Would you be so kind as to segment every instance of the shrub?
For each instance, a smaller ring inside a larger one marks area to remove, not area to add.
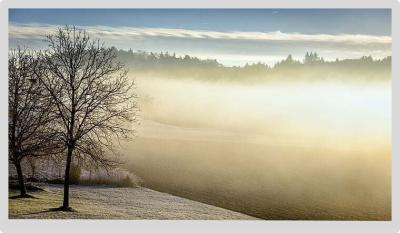
[[[143,183],[142,179],[134,174],[125,172],[118,171],[111,174],[107,174],[97,175],[94,177],[90,178],[86,177],[82,177],[79,182],[80,185],[97,185],[115,187],[138,187]]]
[[[122,180],[121,185],[124,187],[133,187],[134,185],[133,181],[132,180],[129,175],[125,175],[127,176]]]
[[[52,184],[64,184],[64,180],[59,178],[55,179],[51,179],[46,181],[47,183]]]

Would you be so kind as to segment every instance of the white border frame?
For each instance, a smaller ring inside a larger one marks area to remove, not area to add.
[[[400,151],[400,142],[395,140],[400,138],[400,108],[395,108],[397,101],[400,97],[400,81],[396,78],[400,77],[399,55],[400,47],[400,0],[333,0],[329,1],[313,0],[292,1],[288,0],[277,0],[268,2],[260,0],[239,0],[235,1],[223,0],[199,0],[195,1],[181,0],[171,0],[167,1],[159,0],[133,1],[114,0],[110,1],[82,0],[67,0],[63,1],[41,0],[0,0],[0,122],[0,141],[1,145],[0,168],[0,228],[4,233],[40,231],[44,233],[51,232],[70,232],[92,231],[98,233],[116,231],[120,232],[137,231],[142,231],[192,232],[226,231],[235,232],[262,232],[268,231],[291,232],[298,231],[323,233],[334,232],[398,232],[400,228],[400,210],[399,206],[400,192],[400,159],[397,155]],[[7,105],[8,101],[7,90],[7,65],[8,37],[8,8],[392,8],[392,14],[392,144],[392,221],[259,221],[203,221],[173,220],[169,221],[161,220],[12,220],[8,220],[8,183],[7,132],[8,123]]]

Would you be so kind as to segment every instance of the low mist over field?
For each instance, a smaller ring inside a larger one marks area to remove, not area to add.
[[[136,79],[141,111],[137,137],[126,152],[132,170],[144,179],[149,187],[269,219],[390,219],[391,168],[391,83],[384,77],[377,81],[341,82],[348,77],[312,82],[298,81],[294,82],[276,81],[267,83],[251,84],[225,81],[211,82],[187,78],[169,79],[158,76],[139,76],[131,73]]]

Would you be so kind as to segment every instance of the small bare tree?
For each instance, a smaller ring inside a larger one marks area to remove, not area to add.
[[[52,107],[52,99],[45,95],[42,86],[39,81],[41,72],[36,70],[38,66],[39,61],[33,52],[18,48],[9,52],[8,65],[9,73],[8,77],[9,99],[8,111],[9,121],[9,160],[15,165],[17,173],[21,197],[28,197],[25,186],[21,163],[24,158],[28,156],[36,157],[59,152],[61,148],[57,142],[57,132],[52,130],[54,125],[53,122],[55,116]]]
[[[69,201],[69,177],[73,156],[78,156],[89,158],[102,166],[107,167],[116,165],[116,160],[107,155],[115,153],[113,145],[121,139],[128,139],[132,134],[133,130],[132,123],[135,119],[136,114],[136,97],[133,91],[133,81],[128,81],[127,74],[122,65],[116,61],[116,54],[114,49],[106,47],[97,40],[91,40],[86,32],[75,27],[67,27],[61,28],[54,34],[46,36],[50,48],[41,55],[45,65],[46,75],[42,76],[43,82],[57,109],[60,133],[63,135],[62,139],[67,147],[64,181],[64,200],[60,210],[70,210]]]
[[[37,161],[35,157],[29,156],[27,158],[28,164],[30,168],[31,173],[30,175],[30,179],[36,179],[36,175],[37,167]]]

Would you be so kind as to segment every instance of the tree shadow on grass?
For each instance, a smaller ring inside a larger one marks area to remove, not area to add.
[[[68,207],[66,208],[61,206],[61,207],[54,208],[50,208],[46,210],[35,212],[28,213],[22,214],[20,215],[23,216],[37,214],[53,212],[76,212],[76,210],[70,207]]]
[[[18,195],[9,197],[9,199],[18,199],[29,198],[38,199],[38,198],[29,194],[24,194],[26,195]]]

